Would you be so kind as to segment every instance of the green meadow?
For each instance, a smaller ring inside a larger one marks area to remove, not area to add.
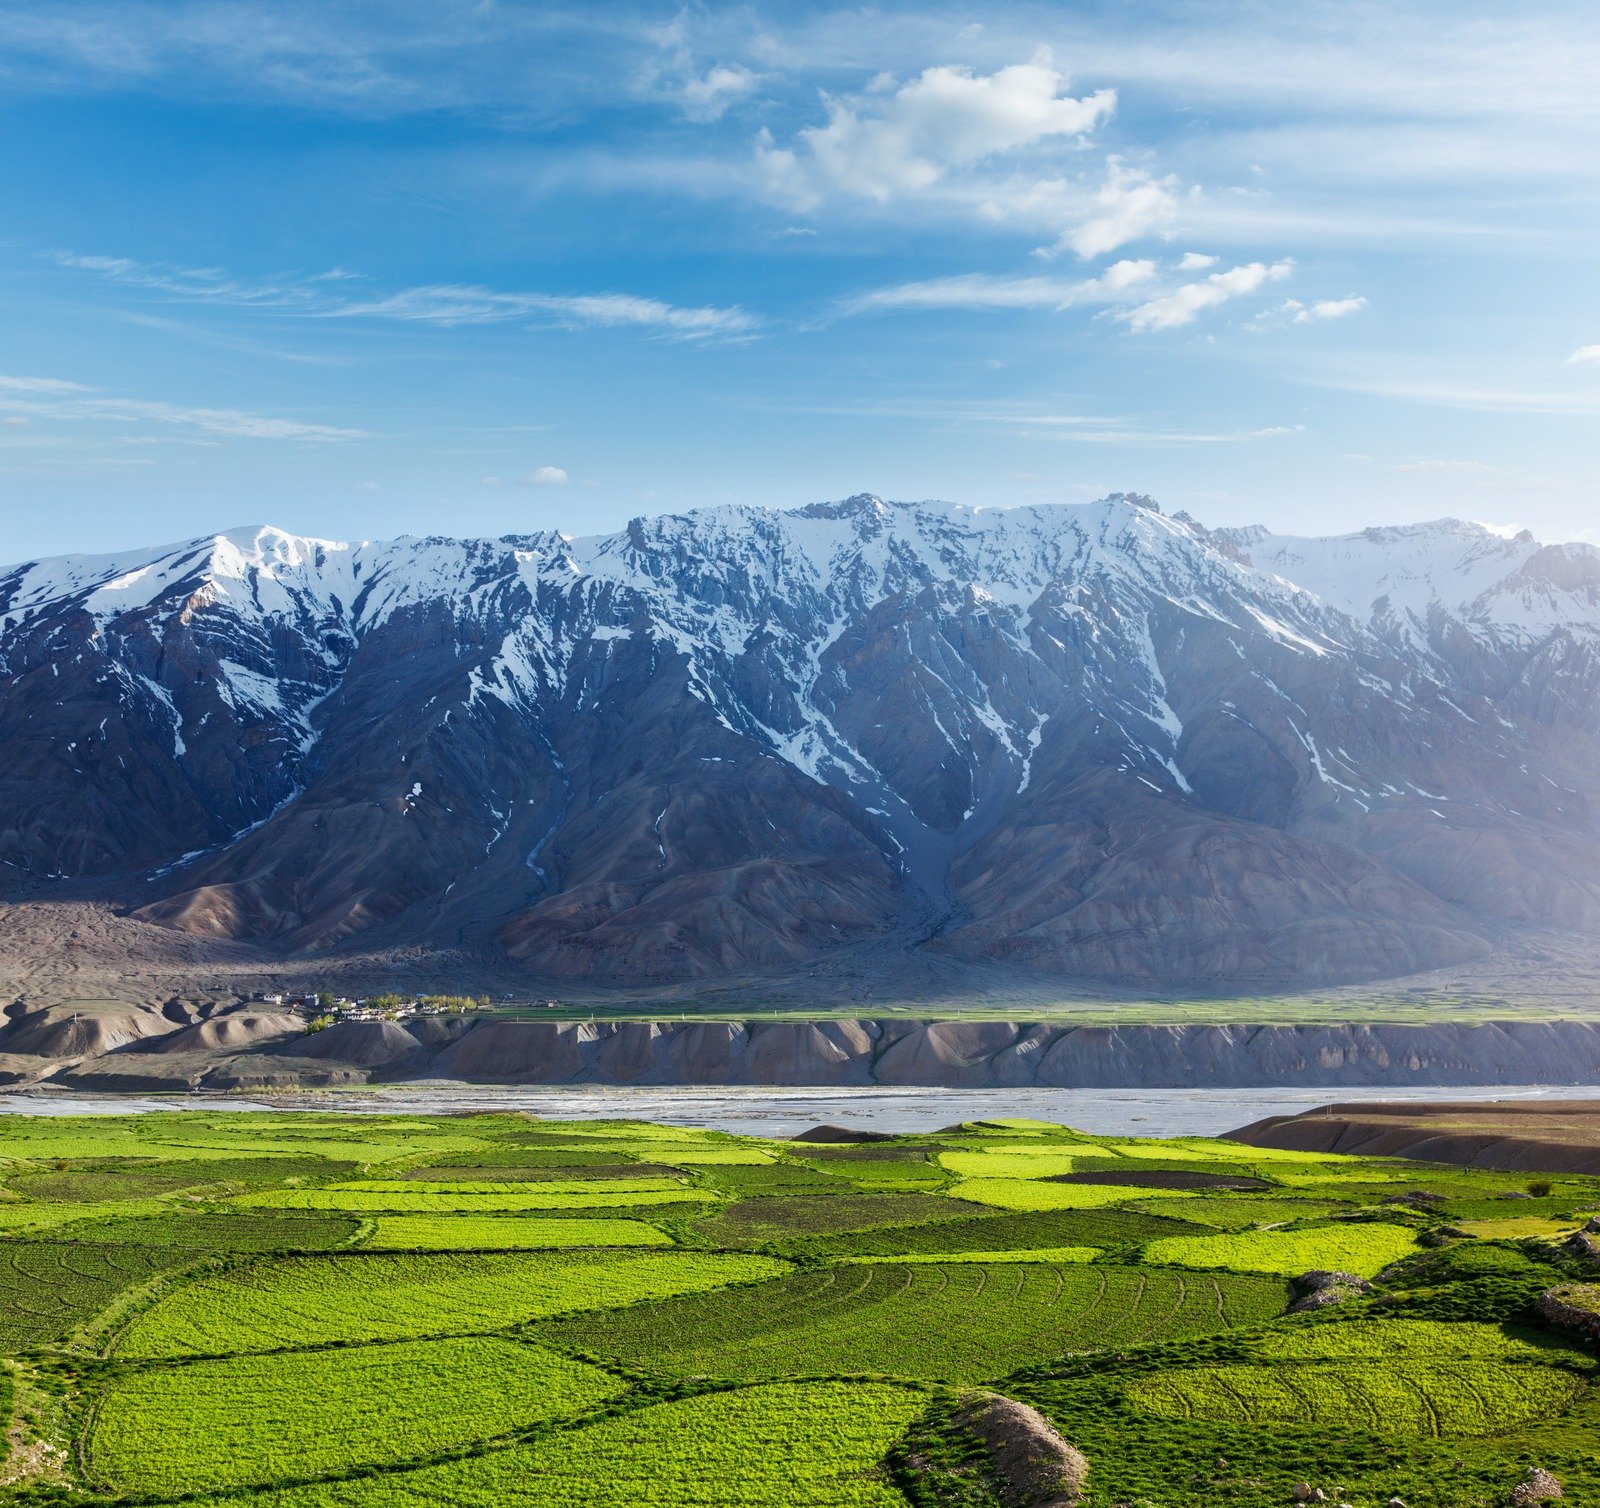
[[[1568,1501],[1600,1504],[1600,1380],[1594,1341],[1544,1320],[1535,1303],[1548,1288],[1592,1295],[1598,1264],[1568,1238],[1600,1204],[1600,1181],[1265,1151],[1219,1141],[1091,1137],[1048,1123],[996,1120],[874,1142],[787,1142],[625,1122],[558,1122],[521,1115],[419,1116],[174,1112],[125,1117],[0,1119],[0,1503],[275,1508],[1026,1508],[1026,1495],[970,1430],[972,1399],[995,1393],[1033,1408],[1090,1463],[1081,1508],[1270,1508],[1305,1481],[1353,1508],[1491,1508],[1537,1464],[1561,1478]],[[1367,1281],[1337,1305],[1296,1313],[1302,1274],[1331,1268]]]

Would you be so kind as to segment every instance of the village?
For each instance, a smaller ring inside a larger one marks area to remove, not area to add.
[[[328,992],[309,992],[296,995],[262,991],[251,996],[252,1003],[280,1008],[307,1017],[307,1032],[314,1032],[339,1023],[392,1021],[457,1014],[490,1009],[493,1003],[489,996],[421,995],[413,996],[391,993],[353,999]],[[538,1008],[559,1009],[560,1001],[548,999],[534,1002]]]

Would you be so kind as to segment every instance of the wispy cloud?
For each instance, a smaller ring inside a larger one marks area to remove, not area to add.
[[[1059,311],[1078,305],[1122,298],[1157,275],[1157,263],[1152,260],[1124,260],[1113,265],[1097,278],[1077,280],[1043,276],[1002,276],[974,273],[893,285],[850,296],[837,306],[842,314],[864,314],[906,310],[966,310],[979,311],[1044,309]]]
[[[1226,271],[1212,274],[1203,280],[1182,285],[1168,293],[1140,304],[1118,315],[1136,334],[1178,328],[1192,323],[1202,312],[1257,290],[1265,283],[1286,278],[1294,268],[1291,259],[1269,264],[1257,262],[1237,266]]]
[[[735,104],[753,94],[759,86],[760,76],[748,68],[737,65],[714,65],[704,75],[687,79],[677,92],[683,114],[690,120],[703,123],[718,120]]]
[[[322,297],[315,285],[326,280],[329,274],[316,274],[309,277],[272,279],[254,283],[239,280],[220,268],[195,268],[172,263],[146,263],[124,258],[64,251],[55,254],[55,260],[63,267],[99,274],[124,284],[171,294],[188,300],[274,309],[313,309]]]
[[[0,393],[11,393],[57,395],[65,395],[90,392],[88,388],[78,383],[57,379],[27,376],[0,375]]]
[[[71,421],[99,421],[115,423],[152,423],[227,438],[329,442],[368,438],[368,431],[319,424],[232,409],[185,406],[163,402],[97,395],[93,388],[57,379],[21,376],[0,376],[0,410],[19,417]]]
[[[1304,432],[1304,425],[1277,425],[1231,430],[1186,430],[1162,427],[1127,415],[1083,414],[1034,409],[1018,404],[941,404],[876,404],[792,407],[783,411],[833,416],[917,421],[942,426],[980,425],[1005,428],[1020,434],[1084,444],[1177,447],[1192,445],[1220,445],[1275,439]]]
[[[186,301],[234,306],[309,317],[386,319],[448,326],[540,320],[566,328],[634,328],[686,340],[745,337],[755,332],[761,321],[738,307],[686,307],[624,293],[562,294],[499,291],[470,284],[426,285],[363,299],[351,297],[342,291],[356,276],[342,269],[296,279],[282,278],[253,283],[218,269],[197,269],[111,257],[64,252],[55,254],[59,265],[108,277],[118,282],[171,295]]]
[[[1600,389],[1578,390],[1536,386],[1514,386],[1398,376],[1389,377],[1355,374],[1307,378],[1311,385],[1474,412],[1579,417],[1600,415]]]
[[[632,328],[650,330],[685,339],[744,336],[756,331],[760,321],[739,308],[674,306],[659,300],[623,294],[563,295],[496,291],[474,285],[435,285],[414,288],[372,301],[340,303],[319,311],[332,317],[390,319],[446,325],[483,324],[540,318],[567,328]]]
[[[1579,364],[1600,363],[1600,344],[1593,344],[1577,348],[1567,359],[1569,364]]]
[[[569,474],[563,467],[544,465],[519,476],[506,478],[496,475],[485,476],[481,480],[481,485],[492,487],[511,485],[542,487],[562,487],[568,485],[570,479]]]

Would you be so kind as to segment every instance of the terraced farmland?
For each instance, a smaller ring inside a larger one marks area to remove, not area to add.
[[[623,1384],[606,1373],[510,1340],[474,1337],[196,1362],[135,1373],[109,1390],[100,1401],[87,1446],[91,1475],[121,1492],[163,1494],[298,1479],[433,1455],[546,1420],[583,1411],[621,1391]]]
[[[1009,1508],[977,1438],[956,1418],[962,1390],[980,1385],[1038,1407],[1091,1462],[1085,1508],[1280,1508],[1303,1480],[1358,1508],[1400,1497],[1414,1508],[1499,1508],[1535,1461],[1563,1480],[1566,1501],[1600,1504],[1600,1384],[1594,1343],[1539,1321],[1532,1303],[1546,1287],[1595,1281],[1581,1249],[1561,1243],[1579,1210],[1600,1206],[1600,1181],[1562,1176],[1528,1200],[1517,1175],[1283,1154],[1201,1140],[1092,1139],[1043,1122],[997,1121],[868,1144],[793,1143],[623,1122],[558,1123],[510,1115],[180,1114],[0,1122],[0,1400],[17,1393],[0,1501],[196,1508]],[[1285,1313],[1300,1275],[1323,1267],[1372,1276],[1376,1291],[1310,1316]]]
[[[1089,1209],[1130,1203],[1150,1197],[1148,1188],[1132,1185],[1081,1184],[1034,1180],[1022,1177],[991,1178],[970,1176],[958,1186],[961,1199],[1019,1212],[1037,1212],[1074,1209]]]
[[[553,1249],[573,1247],[632,1247],[672,1245],[671,1237],[646,1222],[626,1219],[455,1215],[380,1216],[376,1221],[374,1234],[362,1242],[363,1250],[470,1250]]]
[[[970,1383],[997,1377],[1066,1353],[1167,1340],[1264,1320],[1283,1310],[1284,1286],[1269,1280],[1070,1264],[902,1263],[886,1260],[787,1277],[750,1289],[701,1295],[544,1327],[541,1333],[553,1344],[677,1374],[761,1378],[807,1373],[869,1373]]]
[[[1254,1231],[1228,1235],[1161,1238],[1145,1247],[1147,1259],[1195,1268],[1215,1268],[1292,1275],[1315,1269],[1335,1269],[1368,1278],[1416,1249],[1416,1233],[1408,1228],[1374,1222],[1350,1222],[1289,1231]]]
[[[680,1508],[710,1504],[727,1508],[904,1508],[905,1498],[881,1470],[882,1459],[926,1400],[916,1392],[884,1384],[774,1384],[656,1405],[520,1447],[407,1473],[370,1476],[252,1497],[250,1502],[264,1508],[518,1508]],[[234,1508],[237,1499],[203,1499],[194,1508]]]
[[[716,1203],[715,1194],[684,1186],[652,1187],[635,1190],[615,1186],[611,1180],[596,1180],[593,1186],[580,1189],[571,1183],[553,1191],[545,1184],[522,1184],[462,1193],[432,1192],[420,1183],[406,1182],[391,1191],[329,1188],[276,1190],[242,1197],[233,1202],[238,1208],[329,1211],[360,1213],[482,1213],[486,1210],[509,1212],[583,1210],[621,1206],[640,1207],[686,1202]]]
[[[879,1193],[751,1199],[723,1207],[697,1224],[697,1230],[706,1238],[720,1245],[741,1246],[821,1233],[922,1225],[985,1214],[983,1207],[966,1202],[922,1193]]]
[[[1476,1360],[1469,1369],[1458,1362],[1431,1362],[1407,1357],[1396,1361],[1264,1366],[1196,1367],[1136,1380],[1127,1391],[1135,1406],[1167,1417],[1212,1420],[1252,1425],[1346,1427],[1381,1433],[1446,1436],[1491,1434],[1561,1409],[1583,1384],[1579,1378],[1559,1370]]]
[[[195,1256],[194,1252],[145,1246],[11,1240],[0,1244],[0,1351],[16,1351],[59,1339],[103,1309],[116,1296]]]
[[[126,1357],[175,1357],[261,1352],[312,1345],[492,1331],[565,1311],[624,1304],[774,1275],[786,1265],[764,1257],[711,1253],[664,1252],[631,1254],[554,1253],[535,1256],[485,1253],[471,1256],[350,1255],[287,1259],[196,1280],[139,1317],[123,1337],[118,1352]]]

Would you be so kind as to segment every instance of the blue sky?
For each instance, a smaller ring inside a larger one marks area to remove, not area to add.
[[[635,514],[726,502],[790,505],[859,491],[1000,506],[1145,490],[1208,521],[1323,532],[1450,514],[1600,541],[1600,12],[1590,3],[1154,3],[822,6],[459,3],[455,0],[9,0],[0,29],[0,559],[165,540],[256,521],[334,537],[611,529]]]

